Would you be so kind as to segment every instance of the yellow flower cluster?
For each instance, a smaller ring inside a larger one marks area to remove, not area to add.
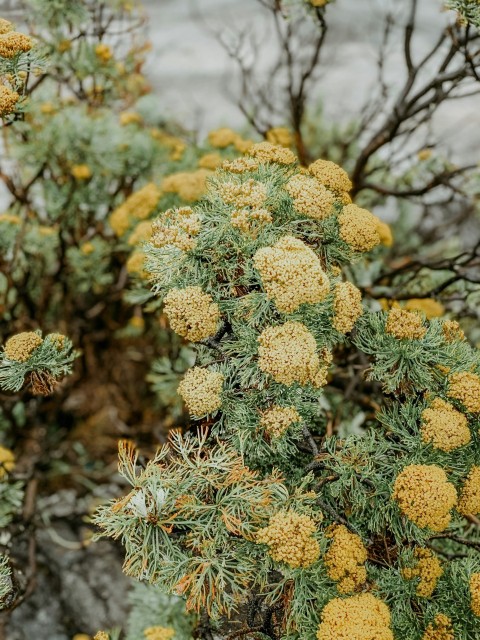
[[[245,233],[255,232],[258,227],[272,222],[272,214],[266,209],[241,209],[232,211],[231,216],[231,222],[232,226]]]
[[[3,223],[8,223],[14,225],[18,225],[21,223],[21,219],[19,216],[11,214],[5,213],[1,214],[0,215],[0,224]]]
[[[253,158],[247,157],[242,157],[234,159],[233,161],[225,160],[222,165],[223,169],[232,173],[239,174],[256,170],[259,166],[259,162]]]
[[[207,177],[211,175],[211,171],[203,168],[190,172],[179,172],[165,177],[162,182],[162,190],[166,193],[177,193],[181,199],[187,202],[192,202],[200,199],[205,194]]]
[[[321,622],[317,634],[317,640],[393,640],[394,636],[390,628],[391,618],[390,612],[386,604],[370,593],[362,593],[345,598],[333,598],[324,608],[321,615]]]
[[[252,179],[250,179],[242,183],[227,182],[219,185],[219,193],[225,203],[235,205],[238,209],[249,207],[259,209],[263,207],[266,199],[266,189],[265,185]]]
[[[184,289],[172,288],[166,296],[164,302],[164,311],[170,323],[171,329],[191,342],[197,342],[211,336],[215,335],[220,317],[220,312],[219,308],[210,295],[202,291],[200,286],[189,286]]]
[[[166,147],[170,150],[170,159],[176,161],[181,159],[186,148],[187,148],[187,144],[179,138],[171,135],[157,128],[152,128],[154,129],[150,129],[150,133],[151,137]]]
[[[416,562],[414,567],[403,569],[402,574],[405,579],[410,580],[416,578],[420,578],[416,590],[417,595],[423,597],[430,597],[435,589],[437,584],[438,579],[442,576],[443,572],[439,558],[429,549],[417,547],[414,552]]]
[[[26,53],[32,48],[33,44],[31,38],[21,33],[14,31],[11,24],[4,20],[0,33],[0,57],[12,59],[19,53]]]
[[[273,377],[276,382],[290,386],[297,382],[302,385],[311,384],[316,387],[320,387],[326,384],[327,368],[331,361],[331,355],[328,351],[323,353],[323,362],[321,362],[317,349],[315,338],[302,323],[290,321],[280,326],[266,327],[259,338],[259,368]]]
[[[128,239],[128,244],[131,246],[141,245],[140,244],[145,241],[150,241],[152,236],[152,222],[146,220],[139,223],[133,230]]]
[[[6,358],[12,361],[25,362],[29,359],[34,351],[43,343],[43,339],[35,332],[23,332],[9,338],[6,343],[4,350]]]
[[[51,333],[47,335],[47,340],[56,347],[58,351],[60,351],[64,348],[66,340],[66,336],[62,334],[58,333]]]
[[[109,222],[111,227],[117,236],[121,237],[126,233],[132,223],[132,219],[143,220],[151,214],[157,205],[162,193],[154,183],[149,183],[130,196],[116,209],[112,213],[109,218]]]
[[[391,247],[393,244],[393,235],[390,226],[386,223],[378,219],[377,226],[377,231],[379,235],[381,244],[387,247]],[[349,204],[347,201],[345,204]]]
[[[252,145],[248,151],[248,155],[256,159],[262,163],[269,163],[269,162],[286,165],[294,164],[297,160],[296,156],[290,149],[265,141]]]
[[[5,19],[1,18],[0,19],[0,35],[3,35],[13,30],[13,26],[12,23]]]
[[[159,248],[169,246],[176,247],[182,251],[189,251],[194,248],[197,243],[195,238],[200,231],[201,223],[200,216],[189,207],[182,207],[174,209],[169,209],[153,222],[152,227],[152,242],[154,246]]]
[[[11,450],[0,445],[0,480],[3,479],[7,472],[9,472],[14,468],[15,464],[15,458],[14,454]]]
[[[221,393],[224,379],[222,374],[199,367],[193,367],[187,371],[183,379],[178,388],[178,392],[182,397],[192,415],[200,416],[215,412],[221,405]]]
[[[80,180],[85,180],[89,179],[92,175],[91,169],[88,165],[84,164],[79,164],[71,166],[71,174],[75,179]]]
[[[294,407],[288,407],[274,406],[261,413],[260,425],[271,438],[280,438],[288,429],[292,424],[301,422],[301,416]]]
[[[240,137],[238,134],[231,129],[227,128],[221,128],[216,130],[212,131],[208,134],[208,140],[211,146],[222,149],[227,147],[231,145],[235,145]]]
[[[321,220],[329,216],[333,213],[334,198],[331,192],[321,184],[309,176],[301,174],[296,174],[286,183],[286,189],[293,201],[294,208],[301,214],[317,220]]]
[[[102,63],[105,64],[109,62],[113,58],[113,54],[110,46],[104,43],[100,43],[95,46],[95,54]]]
[[[354,325],[358,318],[362,315],[363,311],[361,293],[352,283],[348,282],[337,283],[335,288],[333,325],[336,330],[343,334],[347,334],[352,330]]]
[[[98,631],[95,635],[93,640],[110,640],[110,637],[108,633],[104,631]]]
[[[124,112],[120,114],[119,120],[121,126],[127,126],[131,124],[142,124],[142,118],[140,114],[136,112]]]
[[[346,204],[338,218],[340,229],[340,237],[351,247],[355,250],[361,252],[369,251],[380,243],[380,236],[378,230],[378,220],[372,213],[365,209],[361,208],[354,204]]]
[[[386,332],[392,335],[398,339],[420,339],[424,337],[426,333],[426,329],[423,323],[421,316],[416,313],[397,308],[393,308],[388,312],[386,324],[385,328]]]
[[[0,118],[4,118],[5,116],[9,115],[15,111],[20,95],[15,91],[4,85],[0,84]]]
[[[412,298],[406,301],[403,305],[403,309],[410,311],[419,311],[424,313],[426,318],[429,319],[440,317],[445,314],[445,309],[443,305],[437,301],[431,298],[419,299]]]
[[[333,162],[327,160],[319,159],[314,162],[308,167],[308,171],[321,183],[330,190],[338,194],[345,192],[349,192],[352,188],[352,184],[345,170]]]
[[[275,145],[279,145],[285,147],[291,147],[293,144],[293,137],[291,132],[288,128],[284,127],[275,127],[266,132],[266,140],[270,143]]]
[[[480,617],[480,573],[473,573],[470,578],[469,584],[470,588],[471,600],[471,608],[475,616]]]
[[[153,626],[155,627],[150,627],[144,630],[144,635],[147,640],[172,640],[175,635],[175,631],[172,627]]]
[[[451,405],[440,398],[435,398],[430,404],[430,406],[422,412],[422,420],[421,433],[423,442],[427,443],[431,442],[434,448],[447,452],[470,443],[471,436],[466,417]]]
[[[199,160],[198,164],[200,168],[211,170],[213,171],[223,164],[223,160],[220,154],[216,153],[209,153],[202,156]]]
[[[149,273],[145,270],[145,260],[146,256],[144,252],[140,250],[135,250],[130,256],[127,261],[126,265],[126,269],[129,274],[135,274],[140,277],[145,279],[149,277]]]
[[[422,640],[454,640],[454,633],[451,621],[449,617],[443,614],[439,614],[435,616],[435,620],[428,625],[422,637]]]
[[[469,413],[476,413],[480,412],[480,376],[470,372],[466,372],[452,373],[449,378],[448,396],[461,402]]]
[[[367,551],[360,537],[356,534],[352,533],[343,525],[334,525],[327,530],[326,535],[327,538],[332,538],[332,542],[324,558],[327,568],[327,572],[330,578],[338,583],[337,588],[339,592],[344,594],[351,593],[356,590],[365,583],[367,576],[366,569],[364,565],[367,559]]]
[[[472,466],[462,488],[457,509],[462,515],[475,515],[480,514],[480,466]]]
[[[449,525],[451,518],[450,510],[456,505],[457,497],[455,486],[448,481],[445,471],[437,465],[413,465],[406,466],[396,479],[392,496],[397,502],[402,513],[419,527],[424,528],[428,527],[434,531],[442,531]]]
[[[449,320],[443,321],[442,330],[444,338],[447,342],[461,341],[465,339],[465,334],[457,321]]]
[[[290,313],[296,310],[302,304],[308,303],[312,304],[320,302],[328,295],[330,286],[328,277],[323,270],[319,259],[312,249],[298,239],[291,236],[284,236],[272,246],[259,249],[254,256],[253,260],[256,268],[260,274],[263,286],[269,299],[273,300],[279,311],[286,313]]]
[[[291,510],[289,511],[281,511],[270,518],[268,526],[259,530],[256,534],[255,541],[259,544],[265,544],[269,546],[269,554],[275,562],[283,562],[293,568],[308,567],[319,559],[320,550],[319,545],[314,536],[316,529],[315,523],[308,515],[302,515]]]

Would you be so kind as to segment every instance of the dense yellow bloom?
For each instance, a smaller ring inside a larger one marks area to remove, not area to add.
[[[104,43],[100,43],[95,46],[95,54],[104,65],[109,62],[113,56],[112,50],[111,50],[110,46]]]
[[[234,145],[235,149],[241,153],[247,153],[252,147],[255,143],[253,140],[245,139],[241,138],[243,137],[237,136],[239,137],[235,140]]]
[[[419,311],[424,313],[426,318],[429,319],[440,317],[445,314],[445,309],[443,305],[435,300],[430,298],[420,299],[413,298],[406,301],[403,305],[403,309],[410,311]]]
[[[365,252],[370,250],[380,243],[380,236],[378,232],[378,220],[372,213],[365,209],[361,208],[354,204],[348,204],[343,209],[338,218],[340,229],[340,237],[356,251]]]
[[[337,582],[337,588],[340,593],[351,593],[356,590],[364,584],[367,578],[366,569],[364,565],[367,559],[367,551],[360,537],[356,534],[352,533],[343,525],[333,525],[326,531],[326,538],[332,538],[332,542],[324,558],[327,569],[328,576],[333,580]]]
[[[390,627],[391,619],[390,612],[386,604],[370,593],[362,593],[345,598],[333,598],[324,608],[321,615],[321,622],[317,634],[317,640],[395,640]]]
[[[232,226],[245,233],[253,233],[255,236],[258,228],[263,226],[272,222],[272,214],[266,209],[248,209],[244,208],[239,210],[236,209],[232,212],[230,217]]]
[[[129,274],[135,274],[145,279],[149,278],[149,273],[145,269],[145,258],[146,256],[144,252],[140,250],[135,250],[130,256],[127,261],[126,265],[126,269]]]
[[[240,137],[239,134],[228,128],[221,128],[216,130],[212,131],[208,134],[208,140],[211,146],[218,148],[225,148],[236,143]]]
[[[15,458],[14,454],[11,450],[0,445],[0,481],[5,476],[7,472],[9,472],[14,468],[15,464]]]
[[[142,124],[142,118],[140,114],[136,112],[124,112],[120,114],[120,122],[121,126],[126,126],[132,124]]]
[[[13,58],[18,54],[30,51],[33,45],[31,38],[21,33],[13,31],[9,31],[0,35],[0,57],[9,58]]]
[[[471,600],[471,608],[475,616],[480,617],[480,573],[473,573],[470,578],[469,584],[470,588]]]
[[[248,157],[240,157],[242,158],[237,158],[231,161],[225,160],[222,165],[222,168],[230,172],[239,174],[253,171],[257,169],[259,165],[259,163],[256,159]]]
[[[154,183],[149,183],[131,195],[118,207],[113,211],[109,218],[109,222],[111,227],[117,236],[122,237],[128,229],[134,218],[141,220],[149,217],[156,207],[161,196],[161,192]]]
[[[71,169],[71,174],[75,179],[80,180],[85,180],[89,179],[92,175],[91,169],[88,165],[84,164],[80,164],[76,165],[73,165]]]
[[[319,159],[313,163],[308,167],[308,171],[327,188],[336,193],[349,192],[352,188],[352,184],[345,170],[333,162],[327,160]]]
[[[250,207],[257,209],[261,209],[265,203],[266,197],[266,189],[265,185],[252,179],[249,179],[242,183],[229,182],[223,183],[218,186],[218,191],[220,196],[226,204],[230,204],[234,205],[239,209]]]
[[[434,448],[448,452],[465,445],[470,442],[471,436],[466,417],[451,405],[440,398],[435,398],[430,404],[430,406],[422,412],[422,424],[421,429],[422,441],[426,443],[431,442]]]
[[[449,384],[447,392],[448,396],[461,402],[469,413],[476,413],[480,412],[480,376],[470,372],[466,372],[452,373],[449,378]]]
[[[449,320],[444,320],[442,327],[443,336],[447,342],[461,341],[465,339],[465,334],[457,321]]]
[[[4,85],[0,84],[0,119],[14,112],[16,108],[20,96],[17,92],[12,90],[8,87]]]
[[[12,23],[5,19],[1,18],[0,19],[0,35],[3,35],[11,31],[13,31],[13,27]]]
[[[65,335],[58,333],[51,333],[46,336],[48,341],[56,347],[58,351],[60,351],[64,348],[66,340],[67,339]]]
[[[197,342],[215,334],[217,330],[220,314],[219,308],[210,295],[202,291],[200,286],[191,286],[184,289],[172,288],[164,299],[164,311],[170,323],[171,329],[191,342]]]
[[[0,224],[3,223],[8,223],[14,225],[18,225],[21,223],[21,219],[19,216],[11,214],[5,213],[0,215]]]
[[[275,127],[266,132],[266,137],[267,141],[272,144],[281,146],[286,147],[291,147],[293,144],[293,137],[291,132],[288,128],[284,127]]]
[[[331,215],[334,211],[333,207],[335,199],[331,192],[308,175],[298,174],[290,178],[286,185],[286,189],[293,201],[293,205],[296,210],[303,215],[319,220],[321,220]]]
[[[193,367],[187,371],[183,379],[178,388],[178,392],[182,397],[186,404],[191,414],[199,416],[212,413],[221,407],[221,394],[224,379],[222,374],[199,367]]]
[[[118,237],[122,237],[128,230],[130,226],[131,222],[130,215],[128,209],[122,205],[114,210],[109,217],[109,222],[110,226],[114,232]]]
[[[43,339],[35,332],[23,332],[9,338],[6,343],[4,350],[6,358],[13,361],[22,362],[26,362],[31,356],[34,351],[43,343]]]
[[[270,518],[268,526],[259,530],[256,534],[255,541],[259,544],[266,544],[269,548],[268,553],[275,562],[283,562],[293,568],[307,567],[318,560],[320,552],[319,544],[314,537],[316,526],[315,522],[308,515],[301,515],[291,510],[289,511],[281,511]]]
[[[330,1],[331,0],[309,0],[310,4],[314,7],[323,7],[327,5]]]
[[[128,239],[128,244],[131,246],[139,245],[145,241],[150,241],[152,236],[152,222],[145,220],[138,224],[133,230]]]
[[[214,170],[221,166],[223,162],[221,155],[217,153],[209,153],[204,155],[200,158],[198,163],[199,167],[210,170]]]
[[[322,361],[317,352],[317,345],[314,337],[302,323],[289,321],[282,325],[267,327],[259,337],[259,368],[273,377],[276,382],[290,386],[296,382],[302,385],[311,384],[316,387],[320,387],[326,384],[327,368],[331,361],[331,354],[325,350],[322,354]]]
[[[424,337],[426,333],[426,329],[423,323],[421,316],[416,313],[397,308],[393,308],[388,312],[386,324],[385,328],[386,332],[399,339],[420,339]]]
[[[294,164],[297,160],[296,156],[291,150],[279,145],[275,145],[267,141],[253,144],[248,151],[248,155],[255,158],[262,163],[267,163],[269,162],[286,165]]]
[[[269,299],[273,300],[277,308],[284,313],[290,313],[296,310],[302,304],[308,303],[313,304],[322,301],[329,293],[329,279],[323,270],[319,259],[312,249],[298,239],[291,236],[284,236],[271,247],[266,247],[258,250],[253,258],[255,267],[259,271],[263,286]]]
[[[378,219],[377,227],[377,231],[379,235],[381,244],[387,247],[391,247],[393,244],[393,235],[390,226],[386,223]],[[349,204],[348,202],[345,204]]]
[[[480,466],[472,466],[461,490],[457,510],[463,515],[476,515],[480,514]]]
[[[179,172],[165,177],[162,182],[162,190],[167,193],[177,193],[181,198],[187,202],[192,202],[199,199],[205,194],[207,177],[211,175],[211,171],[204,169],[198,169],[191,172]]]
[[[110,637],[108,633],[104,631],[98,631],[95,635],[93,640],[110,640]]]
[[[175,630],[170,627],[155,626],[147,628],[143,631],[146,640],[172,640],[175,635]]]
[[[421,161],[425,161],[429,159],[432,155],[432,150],[427,148],[428,149],[423,149],[418,152],[417,154],[417,158]]]
[[[396,500],[402,513],[418,526],[422,528],[428,527],[434,531],[442,531],[449,525],[451,518],[450,510],[456,505],[457,497],[454,485],[448,482],[445,471],[437,465],[407,465],[396,478],[392,498]]]
[[[188,251],[194,248],[196,244],[196,239],[201,227],[201,220],[199,215],[195,213],[190,207],[182,207],[168,210],[153,222],[152,227],[152,242],[155,247],[159,248],[167,246],[173,246],[183,251]]]
[[[180,160],[182,157],[187,145],[184,141],[177,137],[169,134],[157,128],[152,128],[154,129],[150,129],[150,135],[156,140],[167,147],[170,151],[170,159],[176,161]]]
[[[296,423],[301,422],[301,416],[294,407],[288,407],[274,406],[261,413],[260,425],[271,438],[280,438],[288,429],[291,425]]]
[[[343,334],[347,334],[352,330],[354,325],[358,318],[362,315],[363,311],[361,293],[358,288],[349,282],[342,282],[335,286],[334,310],[333,325],[336,330]]]
[[[410,580],[416,578],[420,578],[416,590],[417,595],[423,597],[430,597],[435,589],[439,578],[442,576],[443,572],[439,558],[429,549],[417,547],[414,552],[416,561],[414,566],[403,569],[402,574],[405,579]]]
[[[450,618],[443,614],[439,614],[435,616],[434,621],[428,625],[422,637],[422,640],[454,640],[454,632]]]

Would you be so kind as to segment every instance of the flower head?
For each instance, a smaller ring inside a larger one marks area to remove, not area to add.
[[[271,247],[266,247],[258,250],[253,258],[255,266],[261,276],[263,286],[269,298],[273,300],[280,311],[287,313],[293,312],[302,304],[308,303],[313,304],[322,301],[327,295],[329,291],[329,280],[322,268],[320,261],[314,251],[298,239],[291,236],[285,236],[279,240]]]
[[[391,228],[385,221],[378,220],[377,227],[377,231],[379,235],[381,244],[387,247],[391,247],[393,244],[393,236]],[[347,201],[346,204],[350,204]]]
[[[33,45],[31,38],[24,34],[10,30],[0,35],[0,57],[12,59],[19,53],[24,53],[29,52]]]
[[[77,180],[85,180],[89,179],[92,175],[91,169],[88,165],[84,164],[79,164],[77,165],[73,165],[71,169],[71,175]]]
[[[290,165],[295,163],[297,159],[294,153],[288,148],[265,141],[265,142],[256,143],[248,149],[248,155],[255,158],[262,163],[275,163],[285,165]]]
[[[175,630],[170,627],[155,626],[147,628],[143,631],[146,640],[170,640],[174,638],[175,634]]]
[[[255,209],[261,209],[264,205],[266,198],[266,189],[265,185],[252,179],[249,179],[242,183],[228,182],[220,184],[218,188],[219,194],[226,204],[231,204],[240,209],[247,207],[251,207]]]
[[[386,604],[370,593],[362,593],[346,598],[335,598],[329,601],[321,613],[321,622],[317,634],[317,640],[393,640],[394,636],[390,628],[391,618],[390,612]]]
[[[326,160],[321,159],[317,160],[308,167],[308,171],[322,184],[330,190],[337,193],[348,192],[352,189],[352,184],[346,171],[333,162]]]
[[[240,157],[233,160],[225,160],[222,165],[223,169],[231,173],[241,174],[244,173],[254,171],[258,168],[259,164],[258,160],[248,157]]]
[[[465,371],[451,374],[449,378],[449,384],[447,393],[449,397],[461,402],[468,412],[473,413],[480,413],[480,376],[470,372]]]
[[[171,328],[178,334],[193,342],[197,342],[215,334],[220,317],[220,309],[209,294],[203,292],[200,286],[191,286],[184,289],[171,289],[165,298],[164,311],[169,320]]]
[[[9,449],[0,445],[0,480],[4,478],[4,476],[14,468],[15,464],[15,456],[13,452]]]
[[[360,252],[368,252],[380,243],[380,236],[378,230],[378,220],[372,213],[365,209],[361,208],[354,204],[346,204],[338,218],[340,229],[340,237],[353,249]]]
[[[221,397],[221,393],[224,379],[222,374],[199,367],[193,367],[187,371],[183,379],[178,388],[178,392],[182,397],[192,415],[200,416],[212,413],[220,407],[222,402]]]
[[[466,417],[451,405],[440,398],[435,398],[430,404],[430,406],[422,412],[422,420],[421,433],[423,442],[431,442],[433,447],[448,452],[467,444],[471,441],[471,436]]]
[[[287,148],[293,146],[293,137],[291,132],[288,128],[284,127],[274,127],[267,131],[266,138],[268,142],[274,145],[279,145]]]
[[[209,153],[204,155],[199,159],[198,166],[205,169],[212,170],[212,171],[216,169],[223,164],[223,159],[219,153]]]
[[[256,535],[255,540],[258,544],[266,544],[269,548],[269,554],[275,562],[283,562],[293,568],[308,567],[318,559],[320,552],[318,543],[314,536],[316,529],[316,524],[309,516],[299,514],[294,511],[281,511],[270,518],[268,526],[259,530]]]
[[[471,601],[471,608],[475,616],[480,617],[480,573],[473,573],[470,578],[469,585],[470,589]]]
[[[449,525],[451,517],[450,510],[456,505],[457,497],[455,487],[448,481],[444,470],[436,465],[414,465],[407,465],[396,478],[392,498],[396,500],[402,513],[418,526],[422,528],[428,527],[434,531],[442,531]]]
[[[104,64],[109,62],[113,56],[113,54],[110,46],[104,43],[100,43],[95,46],[95,53],[99,60]]]
[[[427,627],[422,637],[422,640],[454,640],[454,632],[450,618],[443,614],[437,614],[434,619]]]
[[[296,174],[286,184],[286,189],[293,201],[294,208],[301,214],[314,219],[321,220],[331,215],[334,211],[334,203],[335,199],[331,192],[308,175]]]
[[[423,597],[430,597],[435,589],[438,579],[442,576],[443,572],[439,558],[429,549],[417,547],[414,552],[416,561],[413,567],[408,567],[402,570],[403,577],[408,580],[419,578],[416,591],[417,595]]]
[[[335,288],[333,327],[342,334],[348,334],[353,328],[358,318],[362,315],[363,311],[361,293],[358,288],[349,282],[343,282],[337,284]]]
[[[388,313],[385,328],[386,332],[398,339],[420,339],[424,337],[427,332],[422,319],[418,313],[412,312],[397,308],[393,308]]]
[[[236,143],[240,137],[238,134],[231,129],[227,128],[222,128],[212,131],[208,135],[208,140],[211,146],[218,148],[225,148]]]
[[[152,242],[155,247],[160,248],[167,246],[172,246],[184,251],[191,251],[196,245],[196,237],[200,231],[201,225],[201,221],[200,216],[193,211],[190,207],[182,207],[168,210],[155,220],[152,225]]]
[[[326,537],[333,540],[324,558],[327,568],[327,572],[330,578],[338,583],[337,588],[340,593],[351,593],[365,583],[367,577],[366,570],[364,565],[367,559],[367,551],[360,537],[356,534],[352,533],[343,525],[334,525],[326,531]]]
[[[177,193],[181,199],[187,202],[193,202],[200,199],[204,195],[206,191],[207,178],[211,175],[211,171],[201,168],[191,172],[178,172],[165,177],[162,182],[162,190],[167,193]]]
[[[429,319],[440,317],[445,314],[445,309],[442,304],[438,302],[432,298],[418,299],[414,298],[407,300],[403,306],[404,309],[410,311],[419,311],[425,314],[426,318]]]
[[[0,118],[4,118],[5,116],[9,115],[15,111],[18,102],[20,98],[20,96],[17,92],[12,90],[8,87],[4,85],[0,84]]]
[[[442,326],[442,330],[444,338],[447,342],[461,341],[465,339],[465,334],[457,321],[449,320],[445,320]]]
[[[9,32],[13,31],[13,27],[12,23],[5,19],[1,18],[0,19],[0,35],[3,35]]]
[[[472,466],[461,490],[457,510],[463,515],[475,515],[480,514],[480,466]]]
[[[261,413],[260,425],[271,438],[278,438],[284,435],[291,425],[297,423],[301,422],[301,416],[294,407],[288,407],[274,406]]]
[[[43,342],[43,340],[37,332],[23,332],[9,338],[6,343],[4,351],[6,359],[19,362],[26,362],[30,358],[32,354]]]

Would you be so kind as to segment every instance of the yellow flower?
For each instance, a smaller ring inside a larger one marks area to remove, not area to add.
[[[417,313],[404,310],[403,309],[393,308],[388,313],[385,328],[386,332],[392,335],[398,339],[420,339],[424,337],[426,333],[426,329],[421,318]]]
[[[345,170],[333,162],[326,160],[321,159],[317,160],[308,167],[308,171],[322,184],[330,190],[337,193],[349,192],[352,188],[352,184]]]
[[[361,293],[351,282],[342,282],[335,286],[334,310],[333,325],[336,330],[345,335],[352,330],[357,320],[363,313]]]
[[[390,226],[386,223],[378,219],[377,227],[377,231],[379,235],[381,244],[387,247],[391,247],[393,244],[393,235]],[[345,204],[349,204],[348,202]]]
[[[139,223],[133,230],[128,239],[128,245],[133,246],[139,245],[143,242],[150,241],[152,236],[152,222],[146,220]]]
[[[402,513],[418,526],[422,528],[428,527],[437,532],[442,531],[449,525],[451,518],[450,510],[457,504],[457,496],[455,488],[448,480],[444,470],[436,465],[407,465],[396,478],[392,498],[396,500]]]
[[[287,148],[293,146],[293,137],[291,132],[288,128],[284,127],[275,127],[266,132],[266,140],[272,144],[282,146]]]
[[[18,102],[20,98],[19,94],[8,87],[0,84],[0,118],[3,118],[8,115],[12,114],[15,110]]]
[[[471,597],[471,608],[475,616],[480,617],[480,573],[473,573],[470,578],[469,584]]]
[[[230,204],[234,205],[239,209],[250,207],[260,210],[263,206],[267,197],[265,184],[250,179],[242,183],[230,182],[221,183],[218,187],[219,194],[226,204]]]
[[[287,313],[293,312],[302,304],[308,303],[313,304],[322,301],[329,293],[329,280],[322,268],[320,261],[315,252],[300,240],[291,236],[284,236],[271,247],[266,247],[258,250],[253,258],[254,264],[260,274],[263,286],[269,299],[273,300],[278,310]]]
[[[445,314],[445,309],[442,304],[433,299],[425,298],[427,299],[417,299],[413,298],[406,301],[403,306],[404,309],[410,311],[419,311],[424,313],[427,319],[431,319],[433,318],[440,317]]]
[[[242,158],[237,158],[231,161],[225,160],[222,165],[222,168],[229,172],[238,174],[255,171],[258,167],[259,163],[256,159],[248,157],[240,157]]]
[[[162,182],[162,190],[166,193],[177,193],[181,199],[187,202],[192,202],[200,199],[205,194],[207,177],[211,175],[211,171],[204,169],[199,169],[192,172],[179,172],[165,177]]]
[[[220,128],[220,129],[212,131],[208,134],[208,140],[211,146],[218,148],[225,148],[233,144],[241,137],[232,130],[228,128]]]
[[[333,580],[337,582],[337,588],[340,593],[351,593],[356,590],[364,584],[367,578],[366,569],[364,565],[367,559],[367,551],[360,537],[356,534],[352,533],[343,525],[333,525],[326,531],[326,538],[332,538],[332,542],[324,558],[327,569],[328,576]]]
[[[249,156],[253,157],[262,163],[266,163],[270,162],[285,165],[294,164],[297,160],[296,156],[291,150],[281,146],[272,144],[266,141],[264,142],[256,143],[249,148],[248,153]]]
[[[155,626],[147,628],[143,631],[146,640],[170,640],[174,638],[175,634],[175,630],[170,627]]]
[[[0,19],[0,35],[3,35],[11,31],[13,31],[13,27],[12,23],[5,19],[1,18]]]
[[[449,384],[447,393],[449,397],[457,400],[462,403],[468,412],[472,413],[476,413],[480,412],[480,376],[473,373],[464,371],[465,372],[452,373],[449,378]]]
[[[430,406],[422,412],[422,424],[421,429],[422,441],[426,443],[431,442],[434,448],[448,452],[465,445],[470,442],[471,436],[466,417],[451,405],[440,398],[435,398],[430,404]]]
[[[46,115],[50,115],[54,114],[57,110],[56,106],[51,102],[45,102],[40,106],[40,110],[42,114]]]
[[[451,619],[442,613],[435,616],[435,617],[433,622],[428,625],[422,637],[422,640],[454,640],[454,634]]]
[[[361,593],[347,598],[335,598],[329,601],[321,613],[321,622],[317,634],[317,640],[395,640],[390,627],[391,621],[390,612],[386,604],[370,593]]]
[[[218,167],[222,165],[223,160],[220,154],[216,153],[209,153],[204,155],[200,158],[198,163],[199,167],[210,170],[214,170],[218,168]]]
[[[129,320],[128,324],[133,328],[139,330],[143,330],[145,326],[145,321],[143,317],[141,316],[134,316],[129,319]]]
[[[74,178],[78,180],[85,180],[89,179],[92,175],[91,170],[88,165],[84,164],[77,165],[73,165],[71,169],[71,173]]]
[[[457,321],[450,320],[446,320],[443,322],[442,329],[443,335],[447,343],[448,342],[461,341],[465,339],[465,334]]]
[[[269,548],[268,553],[275,562],[282,562],[293,568],[308,567],[319,559],[320,551],[319,545],[314,536],[316,529],[316,524],[309,516],[299,514],[294,511],[281,511],[270,518],[268,526],[259,530],[255,537],[256,544],[266,544]]]
[[[109,62],[113,56],[112,50],[111,50],[110,46],[104,43],[100,43],[95,46],[95,54],[104,65]]]
[[[421,597],[430,597],[435,589],[439,578],[442,576],[443,572],[439,558],[429,549],[417,547],[414,552],[416,561],[414,567],[408,567],[403,569],[402,574],[405,579],[410,580],[415,578],[419,579],[416,590],[416,594]]]
[[[232,226],[245,233],[251,233],[255,237],[258,228],[263,226],[272,222],[272,214],[266,209],[235,209],[231,214],[230,218]]]
[[[331,215],[334,211],[334,197],[328,189],[309,176],[301,174],[297,174],[290,178],[285,187],[292,199],[294,208],[301,214],[314,219],[321,220]]]
[[[166,296],[164,302],[164,312],[168,319],[172,330],[192,342],[197,342],[215,334],[217,330],[220,314],[219,308],[210,295],[202,291],[201,287],[195,286],[190,286],[183,289],[172,288]]]
[[[224,379],[222,374],[198,367],[193,367],[187,371],[183,379],[178,388],[178,392],[182,397],[186,404],[191,414],[195,416],[200,416],[212,413],[221,407],[221,394]]]
[[[145,253],[140,250],[135,250],[131,255],[127,261],[126,265],[126,269],[129,274],[135,274],[144,279],[148,279],[149,275],[145,268]]]
[[[68,51],[72,48],[72,44],[71,40],[65,39],[61,39],[63,40],[60,40],[57,46],[57,50],[61,53],[64,53]]]
[[[432,150],[430,149],[423,149],[418,152],[417,156],[420,161],[425,161],[429,159],[432,155]]]
[[[378,220],[372,213],[365,209],[361,208],[354,204],[348,204],[343,209],[338,218],[340,229],[340,237],[355,250],[361,252],[369,251],[380,243],[380,236],[378,230]]]
[[[34,351],[44,342],[37,332],[24,332],[13,336],[8,339],[5,345],[4,352],[6,358],[12,361],[25,362],[29,359]]]
[[[152,242],[155,247],[160,248],[167,246],[172,246],[184,251],[190,251],[196,246],[196,237],[200,231],[201,227],[201,221],[200,216],[193,211],[190,207],[182,207],[168,210],[153,222],[152,227]]]
[[[121,126],[126,126],[132,124],[142,124],[142,118],[139,113],[133,112],[122,112],[119,119]]]
[[[322,352],[322,360],[317,352],[317,345],[314,337],[302,323],[289,321],[282,325],[267,327],[261,334],[258,340],[260,345],[258,351],[259,357],[258,366],[262,371],[271,375],[276,382],[290,386],[296,382],[303,385],[310,384],[316,387],[320,387],[326,384],[327,369],[331,361],[331,353],[326,351]]]
[[[0,224],[3,223],[8,223],[14,225],[18,225],[21,223],[21,219],[19,216],[5,213],[0,215]]]
[[[462,515],[476,515],[480,514],[480,466],[472,466],[460,492],[460,497],[457,509]]]
[[[288,407],[274,406],[261,413],[260,425],[271,438],[280,438],[287,430],[293,424],[301,422],[301,416],[294,407]]]
[[[0,480],[2,480],[8,472],[9,472],[14,468],[15,464],[15,458],[14,454],[11,450],[0,445]]]
[[[84,255],[89,255],[94,252],[95,248],[92,242],[86,242],[81,245],[80,250]]]
[[[31,38],[21,33],[13,31],[9,31],[0,35],[0,57],[13,59],[17,54],[30,51],[33,45]]]

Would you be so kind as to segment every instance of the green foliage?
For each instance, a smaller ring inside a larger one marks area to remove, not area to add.
[[[3,603],[6,599],[9,594],[12,590],[12,586],[11,577],[12,574],[8,559],[6,556],[0,556],[0,610]]]

